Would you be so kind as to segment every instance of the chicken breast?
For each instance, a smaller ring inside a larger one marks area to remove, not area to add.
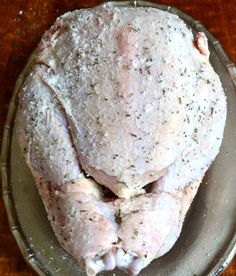
[[[55,233],[62,246],[79,261],[83,260],[88,275],[93,275],[104,270],[111,270],[116,267],[128,270],[133,275],[137,274],[154,259],[163,255],[173,246],[180,234],[185,216],[206,171],[218,153],[222,139],[226,116],[226,99],[219,79],[209,62],[209,53],[206,36],[201,32],[195,38],[181,19],[170,13],[151,8],[108,8],[100,7],[66,13],[57,19],[56,23],[45,34],[37,50],[35,64],[20,94],[16,123],[19,141],[28,165],[34,177]],[[112,196],[107,198],[103,186],[113,192]]]

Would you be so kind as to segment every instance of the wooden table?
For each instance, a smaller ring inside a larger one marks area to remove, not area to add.
[[[6,0],[1,0],[0,3],[0,90],[0,145],[2,137],[3,126],[16,79],[23,67],[29,55],[36,46],[45,30],[54,22],[55,18],[64,12],[78,8],[92,6],[102,1],[90,0],[92,1],[64,0],[14,0],[10,1]],[[197,0],[188,1],[184,0],[171,0],[167,1],[159,0],[154,2],[173,5],[202,22],[208,30],[220,40],[222,45],[232,60],[236,63],[236,0],[207,0],[203,1]],[[36,275],[27,265],[23,259],[19,250],[9,230],[7,218],[2,200],[0,199],[0,275]],[[236,275],[236,256],[228,268],[223,274],[225,276]],[[2,194],[0,190],[0,198]]]

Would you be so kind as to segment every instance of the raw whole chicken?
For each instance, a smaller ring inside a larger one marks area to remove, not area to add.
[[[206,35],[198,33],[195,38],[182,20],[175,15],[152,8],[97,7],[92,9],[79,10],[67,13],[57,19],[56,23],[46,33],[37,49],[35,63],[25,82],[19,97],[19,105],[16,121],[18,138],[27,163],[33,175],[46,209],[54,232],[63,247],[84,265],[88,275],[95,275],[101,271],[112,270],[116,267],[126,271],[135,276],[154,259],[159,257],[169,251],[179,237],[185,216],[196,193],[206,171],[217,155],[222,139],[226,116],[226,99],[219,79],[209,62],[209,54]]]

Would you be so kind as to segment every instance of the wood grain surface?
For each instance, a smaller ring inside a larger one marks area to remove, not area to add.
[[[0,0],[0,145],[2,140],[3,126],[16,79],[26,62],[29,55],[36,46],[45,30],[54,22],[57,17],[67,11],[80,8],[90,7],[102,1],[56,0]],[[207,0],[203,1],[197,0],[188,1],[184,0],[172,0],[166,1],[162,0],[154,1],[153,2],[172,5],[180,9],[196,19],[200,20],[204,25],[213,35],[219,39],[222,45],[234,63],[236,63],[236,0]],[[37,275],[26,264],[10,232],[7,218],[2,199],[2,193],[0,190],[0,275]],[[236,275],[236,256],[227,269],[222,275],[227,276],[232,275]]]

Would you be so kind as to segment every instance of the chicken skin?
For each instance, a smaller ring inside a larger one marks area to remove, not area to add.
[[[169,251],[179,237],[185,217],[205,173],[217,155],[222,141],[226,117],[226,100],[220,80],[209,62],[209,52],[205,33],[198,33],[195,38],[182,20],[175,15],[152,8],[98,8],[69,12],[58,18],[55,24],[45,34],[37,49],[35,63],[25,82],[19,97],[19,104],[16,120],[18,139],[27,163],[33,175],[53,229],[61,245],[80,262],[82,261],[88,275],[95,275],[101,271],[117,268],[129,271],[130,275],[136,275],[154,259],[159,257]],[[105,194],[109,189],[111,196]]]

